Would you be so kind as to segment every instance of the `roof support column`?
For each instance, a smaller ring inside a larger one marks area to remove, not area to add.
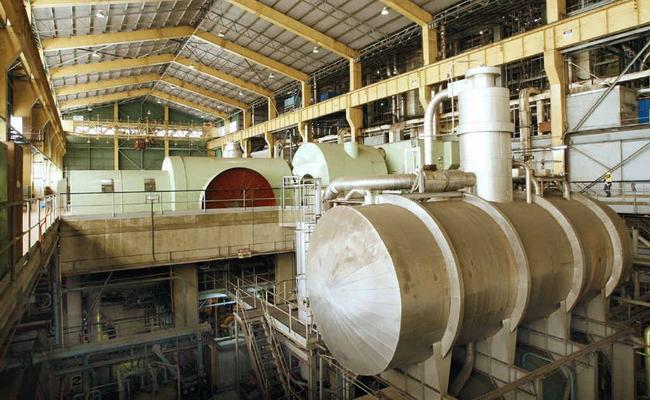
[[[14,80],[13,101],[13,115],[17,117],[30,118],[32,109],[38,99],[37,93],[32,84],[31,81],[23,80]]]
[[[113,103],[113,121],[114,127],[113,146],[114,171],[119,171],[119,139],[118,135],[119,113],[119,106],[117,101]]]
[[[1,60],[0,63],[0,142],[6,142],[8,139],[8,122],[9,118],[8,113],[8,99],[9,95],[8,86],[8,72],[6,66]]]
[[[267,120],[270,120],[276,118],[277,114],[277,110],[275,98],[273,97],[269,97],[267,98],[268,112],[268,116]]]
[[[363,126],[363,107],[346,107],[346,118],[350,127],[351,135],[351,142],[359,141],[361,138],[361,130]],[[350,60],[350,91],[354,91],[363,87],[362,79],[362,70],[360,61],[354,60]]]
[[[251,157],[252,149],[252,140],[249,138],[245,139],[242,139],[240,142],[241,147],[243,151],[243,158],[249,158]]]
[[[428,24],[422,26],[422,46],[424,66],[429,65],[434,63],[437,61],[438,45],[438,38],[437,29]]]
[[[303,142],[304,143],[308,143],[313,141],[313,135],[310,128],[310,125],[308,121],[300,121],[298,124],[298,130]]]
[[[301,81],[301,107],[303,108],[307,107],[312,104],[312,91],[313,89],[311,83],[308,81]]]
[[[8,141],[8,127],[10,117],[8,113],[9,94],[8,77],[8,68],[15,60],[18,57],[20,49],[16,46],[14,41],[6,28],[0,28],[0,52],[0,141]]]
[[[269,158],[275,158],[275,139],[272,132],[265,132],[264,137],[265,140],[267,144],[269,151]]]
[[[565,17],[567,12],[566,7],[566,0],[546,0],[546,7],[547,23],[551,23],[556,22]]]
[[[553,149],[553,172],[557,174],[561,174],[565,173],[565,159],[564,138],[567,125],[566,112],[566,91],[567,83],[565,66],[561,54],[557,49],[544,51],[544,61],[545,71],[549,80],[550,86],[550,93],[551,111],[550,115],[551,123],[551,137]]]
[[[170,157],[169,156],[169,107],[166,103],[163,107],[163,119],[165,132],[164,137],[164,158]]]
[[[252,109],[245,109],[241,112],[243,112],[243,116],[242,129],[246,129],[252,126]]]
[[[422,40],[423,64],[424,66],[432,64],[437,61],[438,49],[438,33],[436,28],[428,24],[422,26]],[[427,107],[431,99],[432,86],[428,85],[423,85],[418,87],[418,97],[423,109],[426,110]]]

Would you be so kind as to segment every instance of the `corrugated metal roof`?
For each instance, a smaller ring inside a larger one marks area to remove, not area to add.
[[[124,32],[143,29],[193,25],[198,29],[221,35],[230,41],[306,73],[311,73],[341,59],[338,55],[323,49],[314,54],[314,44],[301,37],[270,23],[223,0],[179,0],[174,1],[48,8],[39,8],[32,10],[40,39],[112,32]],[[85,64],[120,59],[131,59],[158,54],[172,54],[190,58],[259,86],[275,91],[292,83],[292,79],[196,38],[160,40],[46,52],[45,61],[49,68],[78,64]],[[259,0],[263,3],[355,49],[361,49],[413,23],[392,10],[386,16],[380,13],[384,5],[378,0]],[[57,87],[137,75],[155,72],[174,77],[250,104],[260,96],[182,66],[173,63],[168,65],[160,65],[55,79],[52,84]],[[158,81],[156,88],[224,112],[235,112],[235,108]],[[412,0],[432,14],[463,1],[456,0]],[[60,101],[127,90],[126,86],[81,94],[59,97]],[[523,0],[484,0],[485,4],[500,3],[502,8],[491,8],[491,16]],[[129,88],[150,87],[151,83]]]

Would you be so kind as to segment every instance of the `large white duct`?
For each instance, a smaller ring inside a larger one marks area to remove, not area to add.
[[[493,67],[480,67],[466,71],[466,86],[458,95],[459,124],[458,131],[460,138],[461,169],[466,172],[473,172],[477,178],[476,194],[485,200],[499,202],[505,202],[512,201],[512,165],[511,136],[514,131],[514,125],[511,121],[509,107],[509,93],[508,89],[496,86],[496,79],[500,74],[499,68]]]

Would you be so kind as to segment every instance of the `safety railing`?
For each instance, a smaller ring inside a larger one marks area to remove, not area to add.
[[[43,240],[44,236],[49,233],[49,229],[60,218],[60,211],[57,206],[57,195],[50,195],[41,197],[28,199],[20,201],[0,203],[0,279],[10,272],[13,281],[19,269],[29,258],[30,252],[35,245]]]
[[[238,277],[228,282],[228,291],[234,294],[238,305],[245,305],[253,309],[258,309],[268,314],[271,318],[284,324],[289,333],[294,333],[306,339],[313,333],[313,326],[299,319],[297,315],[297,304],[282,294],[293,292],[287,285],[290,281],[283,281],[278,283],[255,277],[251,282]]]
[[[128,138],[141,138],[152,137],[176,139],[180,140],[185,139],[203,139],[207,138],[212,127],[211,125],[197,124],[180,124],[178,123],[166,124],[160,121],[146,120],[138,120],[116,121],[105,119],[89,120],[65,120],[64,123],[73,134],[86,135],[95,137],[108,136],[118,136]]]
[[[61,215],[104,215],[109,214],[113,216],[120,214],[143,212],[151,212],[164,213],[176,211],[201,211],[206,212],[212,210],[250,210],[262,207],[278,207],[283,204],[295,204],[299,202],[291,191],[285,191],[280,188],[244,188],[242,189],[224,189],[127,191],[85,192],[69,192],[59,193]]]
[[[97,343],[119,338],[154,332],[157,331],[174,328],[174,314],[171,312],[160,312],[158,313],[148,314],[137,316],[112,319],[100,313],[97,317],[97,321],[84,323],[80,325],[69,326],[63,329],[63,336],[67,345],[71,345],[87,343]]]
[[[650,201],[650,180],[624,180],[612,181],[610,187],[607,187],[605,180],[600,179],[596,181],[572,181],[570,182],[574,191],[582,192],[591,196],[599,198],[615,197],[619,198],[623,197],[628,199],[632,202],[636,200],[641,201]]]

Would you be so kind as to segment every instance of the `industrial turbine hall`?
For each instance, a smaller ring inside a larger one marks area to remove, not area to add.
[[[650,0],[0,0],[0,399],[37,400],[471,400],[650,400]]]

